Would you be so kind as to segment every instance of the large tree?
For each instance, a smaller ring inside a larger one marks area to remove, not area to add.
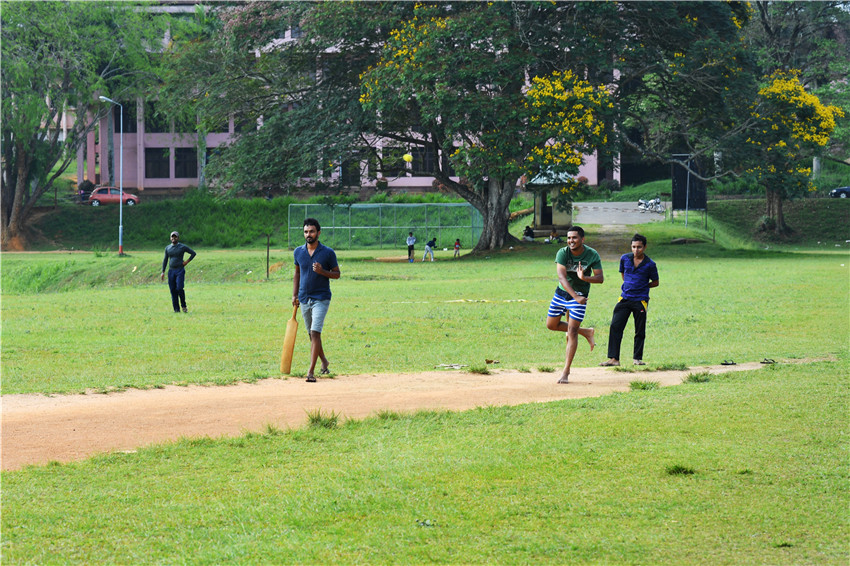
[[[49,2],[4,2],[0,14],[2,29],[2,65],[0,69],[0,85],[3,93],[2,116],[2,190],[0,194],[0,220],[3,247],[24,247],[27,221],[37,201],[76,158],[76,152],[99,118],[113,109],[97,99],[100,94],[119,100],[130,100],[151,77],[151,52],[160,48],[166,28],[154,22],[161,20],[138,8],[136,3],[110,2]],[[58,123],[64,111],[76,116],[74,124],[63,139]]]
[[[844,117],[844,112],[838,107],[823,104],[813,93],[807,92],[795,74],[776,72],[770,77],[766,86],[759,91],[759,95],[749,112],[756,126],[747,133],[739,149],[750,165],[745,174],[752,176],[767,195],[766,216],[770,219],[771,227],[777,234],[784,234],[790,231],[784,220],[782,201],[788,197],[803,194],[813,187],[811,176],[811,158],[827,146],[838,119]]]
[[[486,221],[478,249],[502,246],[507,240],[508,203],[520,175],[544,171],[576,172],[578,154],[598,148],[604,155],[613,141],[629,146],[644,156],[668,162],[674,152],[709,161],[721,151],[731,156],[741,134],[760,125],[748,112],[758,92],[758,72],[741,36],[752,12],[742,2],[465,2],[455,3],[258,2],[221,9],[222,33],[198,48],[174,53],[175,79],[166,92],[176,100],[196,100],[200,113],[214,121],[233,113],[262,120],[262,127],[247,133],[219,156],[211,169],[227,186],[268,185],[341,163],[366,147],[379,170],[398,168],[398,152],[378,151],[380,139],[404,148],[442,149],[450,159],[438,162],[435,179],[479,208]],[[298,23],[301,37],[277,38]],[[462,182],[452,182],[449,167],[463,176]]]
[[[754,13],[753,24],[746,29],[746,41],[756,55],[759,68],[764,76],[770,76],[775,72],[794,73],[802,85],[825,104],[837,106],[850,114],[850,89],[847,79],[850,74],[850,3],[843,1],[789,1],[783,2],[760,0],[752,4]],[[837,121],[835,130],[828,143],[820,152],[822,157],[847,163],[850,158],[850,119]]]

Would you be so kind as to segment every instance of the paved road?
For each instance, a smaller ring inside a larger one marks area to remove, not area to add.
[[[576,224],[625,225],[639,224],[664,220],[665,216],[661,214],[649,212],[640,212],[635,202],[581,202],[574,204],[574,219]],[[664,203],[669,208],[670,203]]]

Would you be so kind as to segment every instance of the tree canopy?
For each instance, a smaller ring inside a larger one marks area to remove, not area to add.
[[[0,73],[3,95],[1,135],[3,156],[2,190],[0,194],[0,219],[3,246],[18,245],[28,218],[38,198],[46,192],[76,157],[75,153],[95,124],[95,120],[112,109],[98,100],[98,94],[125,101],[150,79],[153,66],[152,52],[163,40],[165,29],[160,20],[137,8],[134,3],[112,2],[48,2],[9,2],[3,4],[0,19],[2,26],[2,62]],[[72,112],[76,121],[64,139],[58,123],[64,111]]]
[[[398,154],[378,144],[441,150],[449,157],[433,173],[439,184],[468,200],[483,212],[486,224],[478,248],[499,247],[507,241],[508,203],[520,176],[549,169],[574,174],[581,155],[596,150],[608,161],[614,147],[627,145],[647,156],[669,161],[671,151],[682,149],[693,155],[712,155],[739,125],[735,121],[758,90],[752,64],[740,36],[749,16],[744,3],[514,2],[413,3],[393,2],[363,4],[352,2],[287,3],[257,2],[221,10],[222,34],[204,43],[205,58],[226,63],[185,75],[168,86],[172,96],[195,99],[202,113],[221,119],[224,112],[262,117],[263,127],[249,133],[220,156],[218,174],[232,186],[287,181],[341,162],[366,148],[378,173],[399,167]],[[182,52],[176,50],[173,69],[192,69]],[[284,30],[297,27],[301,37],[280,39]],[[452,181],[451,170],[461,175],[462,182]]]
[[[18,233],[34,203],[61,171],[67,166],[97,116],[109,110],[96,100],[99,93],[121,100],[139,93],[160,98],[161,106],[199,115],[199,143],[224,120],[235,118],[241,132],[232,145],[221,149],[202,174],[223,190],[259,190],[270,186],[295,187],[301,178],[325,179],[329,170],[367,157],[372,177],[398,174],[401,154],[415,149],[445,156],[430,173],[440,187],[460,195],[481,211],[486,221],[478,249],[496,248],[511,240],[507,230],[508,204],[520,177],[541,172],[575,174],[583,156],[596,151],[606,167],[613,167],[616,152],[628,149],[645,158],[688,165],[672,156],[683,153],[706,164],[723,155],[723,170],[701,167],[697,175],[748,174],[784,154],[782,171],[801,171],[800,161],[816,154],[846,156],[847,128],[839,107],[846,107],[848,13],[844,2],[729,2],[283,2],[263,1],[199,5],[193,24],[172,29],[170,46],[159,52],[164,30],[157,18],[129,3],[53,2],[4,4],[2,15],[3,154],[2,222],[4,244]],[[782,104],[804,123],[802,112],[828,112],[833,120],[827,145],[805,143],[794,152],[794,126],[783,121]],[[823,96],[826,103],[798,104],[775,94],[776,70],[795,76],[803,92]],[[52,126],[61,109],[74,107],[78,123],[65,141]],[[163,87],[155,92],[151,78],[160,59],[165,67]],[[413,173],[424,172],[415,159]]]

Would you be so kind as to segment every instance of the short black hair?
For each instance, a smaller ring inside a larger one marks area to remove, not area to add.
[[[576,232],[578,233],[580,237],[584,238],[585,237],[585,233],[582,227],[578,226],[571,226],[567,229],[567,233],[572,232]]]
[[[631,240],[632,242],[637,241],[641,242],[645,248],[647,244],[647,238],[639,233],[635,233]]]
[[[306,218],[303,223],[304,228],[305,227],[309,225],[310,226],[315,226],[317,232],[321,232],[321,228],[319,222],[319,221],[314,218]]]

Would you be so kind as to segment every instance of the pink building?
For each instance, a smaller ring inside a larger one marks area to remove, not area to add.
[[[199,185],[199,157],[197,153],[197,135],[193,124],[153,119],[145,120],[146,113],[153,116],[153,106],[139,99],[123,106],[123,187],[141,192],[155,190],[180,190]],[[110,133],[108,116],[101,119],[97,125],[98,135],[92,132],[88,135],[86,146],[78,151],[77,162],[77,179],[86,179],[103,184],[108,183],[108,135],[112,136],[114,159],[113,171],[116,186],[119,182],[120,150],[122,143],[120,107],[113,106],[113,127]],[[232,118],[227,125],[222,124],[221,131],[208,134],[206,141],[207,151],[228,143],[236,130]]]

